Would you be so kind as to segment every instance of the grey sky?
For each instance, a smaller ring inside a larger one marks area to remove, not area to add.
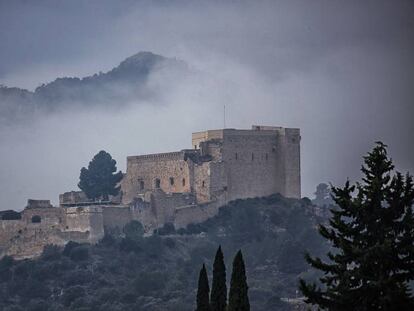
[[[341,185],[347,178],[358,179],[362,155],[372,147],[374,141],[382,140],[390,146],[390,152],[399,169],[414,172],[413,122],[414,106],[414,1],[226,1],[206,1],[202,2],[178,1],[0,1],[0,84],[32,89],[59,76],[83,76],[110,69],[129,56],[143,50],[181,59],[202,73],[195,79],[176,80],[169,77],[152,77],[154,85],[167,79],[170,86],[164,95],[165,106],[159,107],[130,105],[127,109],[113,114],[103,111],[67,111],[39,119],[33,124],[1,127],[0,140],[1,155],[0,182],[4,193],[0,196],[0,209],[21,208],[28,197],[57,199],[58,192],[75,189],[80,167],[86,165],[92,155],[103,148],[112,153],[123,170],[125,165],[125,157],[130,154],[172,150],[189,147],[192,131],[222,127],[222,106],[226,103],[228,127],[248,127],[252,124],[263,124],[300,127],[302,131],[302,166],[304,195],[310,195],[318,182],[326,181]]]

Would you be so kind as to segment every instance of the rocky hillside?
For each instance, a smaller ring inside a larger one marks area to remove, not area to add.
[[[60,110],[68,106],[80,105],[84,106],[103,105],[117,108],[131,101],[148,100],[157,95],[157,89],[167,87],[162,80],[157,87],[147,84],[151,75],[185,75],[188,71],[187,65],[182,61],[157,55],[150,52],[140,52],[122,61],[117,67],[105,73],[99,73],[82,78],[74,77],[67,77],[59,78],[49,83],[41,85],[33,92],[15,87],[0,86],[0,118],[15,120],[37,112],[46,112]]]
[[[115,232],[107,236],[97,245],[92,246],[70,243],[63,249],[48,246],[41,257],[35,260],[14,261],[7,257],[0,261],[0,309],[6,311],[15,310],[103,310],[164,310],[194,311],[198,272],[203,262],[207,265],[211,283],[212,263],[217,246],[221,245],[225,256],[228,282],[231,272],[231,262],[237,250],[242,249],[245,258],[252,311],[293,310],[295,305],[288,298],[295,300],[298,278],[315,278],[303,258],[304,251],[309,250],[314,254],[323,254],[327,247],[317,234],[315,224],[322,221],[313,212],[314,208],[308,199],[300,200],[286,199],[278,195],[270,197],[236,201],[221,209],[217,216],[201,224],[189,226],[176,232],[171,225],[167,225],[151,237],[143,237],[138,226],[129,226],[123,234]]]

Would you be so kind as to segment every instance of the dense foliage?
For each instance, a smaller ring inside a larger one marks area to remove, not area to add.
[[[197,296],[196,300],[197,306],[196,311],[210,311],[210,298],[209,296],[210,292],[208,278],[206,268],[204,264],[203,264],[202,268],[200,271],[198,282]]]
[[[275,194],[271,197],[236,201],[221,209],[218,215],[199,225],[193,225],[184,230],[168,229],[169,235],[142,236],[141,227],[135,223],[127,227],[121,236],[108,235],[97,245],[82,245],[71,242],[63,249],[53,246],[47,247],[41,257],[34,260],[15,261],[7,256],[0,261],[0,310],[8,311],[29,310],[51,311],[55,310],[84,311],[130,310],[161,311],[193,311],[196,307],[197,278],[202,264],[212,267],[214,255],[219,244],[229,254],[234,254],[242,248],[249,284],[249,297],[252,310],[258,311],[281,310],[291,310],[292,306],[279,298],[295,296],[299,277],[315,279],[314,272],[309,271],[303,256],[305,248],[318,256],[326,252],[326,247],[317,233],[314,225],[322,220],[315,218],[308,200],[286,199]],[[232,266],[231,258],[224,257],[225,265]]]
[[[225,311],[227,304],[227,298],[226,275],[226,269],[224,261],[224,256],[220,245],[215,256],[213,267],[213,277],[211,294],[210,303],[212,311]]]
[[[325,272],[320,281],[324,287],[320,288],[301,280],[301,289],[308,301],[324,309],[339,311],[346,310],[414,310],[414,299],[409,290],[409,282],[414,280],[414,218],[413,214],[414,190],[412,176],[403,177],[399,172],[392,176],[394,166],[387,155],[386,145],[379,143],[364,159],[362,182],[352,187],[348,181],[343,188],[333,188],[334,199],[339,208],[332,211],[333,215],[328,226],[320,225],[320,234],[332,243],[335,249],[327,254],[330,260],[326,261],[306,255],[308,262],[315,268]],[[356,196],[352,195],[356,189]]]
[[[250,311],[250,306],[248,294],[248,287],[246,277],[246,273],[245,266],[241,250],[239,250],[236,255],[233,262],[233,266],[230,286],[229,297],[229,302],[228,306],[227,311]]]
[[[86,195],[90,199],[94,200],[99,199],[107,201],[110,195],[116,196],[119,192],[120,188],[118,184],[121,180],[123,175],[121,171],[116,173],[116,161],[112,158],[110,154],[102,150],[94,156],[92,160],[89,163],[88,168],[82,167],[80,175],[80,179],[78,186]]]

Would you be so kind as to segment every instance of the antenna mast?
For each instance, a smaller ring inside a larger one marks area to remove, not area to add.
[[[224,125],[224,127],[222,128],[226,128],[226,107],[224,103],[223,119]]]

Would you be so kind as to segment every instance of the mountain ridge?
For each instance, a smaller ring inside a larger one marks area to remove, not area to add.
[[[171,58],[145,51],[141,51],[125,59],[109,71],[102,73],[98,73],[80,78],[78,77],[59,77],[49,83],[45,83],[39,86],[33,91],[17,87],[10,87],[0,84],[0,112],[3,117],[14,120],[26,114],[32,113],[37,109],[44,111],[53,111],[61,108],[69,104],[89,103],[87,105],[99,105],[103,104],[106,106],[115,104],[120,105],[132,99],[147,99],[157,95],[148,87],[147,82],[152,74],[165,70],[170,70],[179,75],[184,74],[189,71],[187,64],[183,61]]]

